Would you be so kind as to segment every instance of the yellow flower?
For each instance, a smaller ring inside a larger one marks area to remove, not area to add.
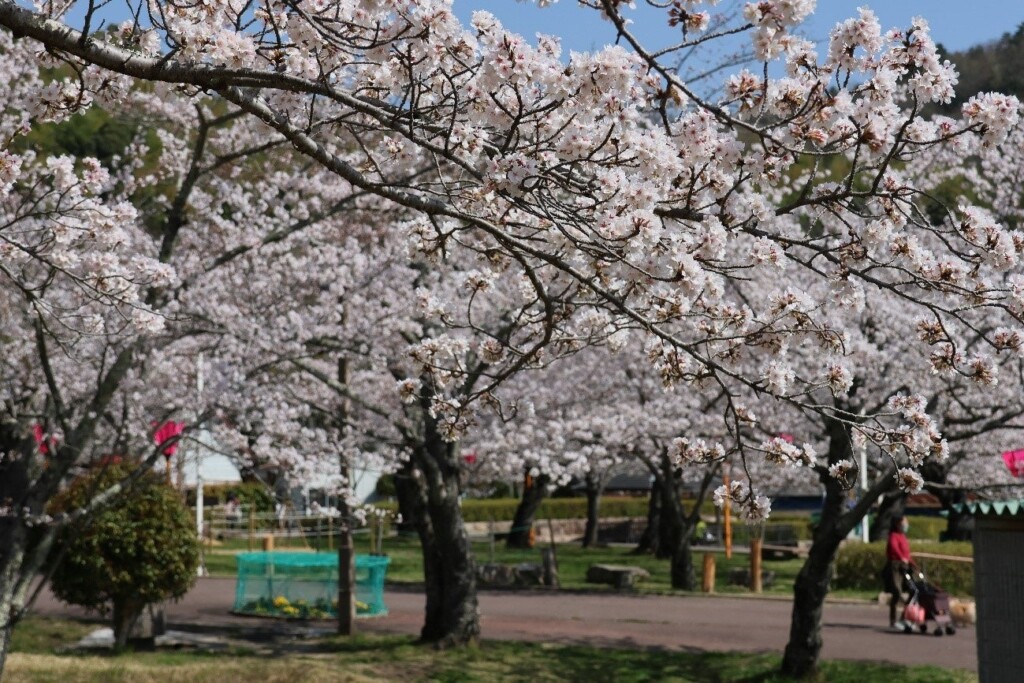
[[[273,603],[274,607],[281,609],[288,607],[290,604],[287,598],[283,596],[278,596],[274,598]]]

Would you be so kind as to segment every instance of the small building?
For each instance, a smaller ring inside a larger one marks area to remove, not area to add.
[[[1019,683],[1024,680],[1024,499],[1002,501],[978,501],[965,503],[963,507],[975,517],[974,544],[974,574],[977,617],[976,637],[977,641],[979,676],[981,683]]]

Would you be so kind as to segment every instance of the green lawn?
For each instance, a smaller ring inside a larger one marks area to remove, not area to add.
[[[223,654],[208,654],[185,651],[125,654],[119,656],[55,655],[52,650],[57,633],[71,640],[88,627],[74,621],[32,618],[18,626],[4,681],[21,682],[220,683],[245,680],[277,683],[345,681],[355,682],[382,681],[492,682],[497,681],[575,681],[588,682],[703,681],[725,683],[767,683],[786,680],[775,674],[780,662],[776,655],[728,653],[680,653],[540,644],[484,642],[479,648],[441,652],[414,644],[409,638],[397,636],[361,636],[351,639],[332,637],[314,641],[271,643],[249,651],[237,650]],[[972,673],[929,667],[904,667],[858,662],[824,662],[819,680],[834,683],[862,683],[898,681],[905,683],[970,683],[978,680]]]
[[[613,547],[585,549],[576,543],[558,545],[559,577],[563,589],[614,590],[610,587],[585,583],[587,567],[596,563],[623,564],[642,567],[651,573],[651,578],[639,584],[639,590],[649,592],[672,592],[668,560],[660,560],[648,555],[632,555],[630,547]],[[394,584],[422,583],[422,558],[418,540],[412,536],[387,538],[382,547],[392,561],[388,571],[388,582]],[[206,553],[207,569],[215,576],[234,576],[236,572],[235,552],[246,551],[247,541],[238,538]],[[791,597],[793,583],[802,563],[799,559],[780,561],[764,561],[763,568],[776,573],[774,585],[765,588],[765,594]],[[737,554],[727,561],[722,553],[716,553],[716,592],[728,594],[749,594],[744,586],[729,586],[729,569],[748,566],[750,556]],[[534,550],[509,550],[501,543],[495,543],[494,560],[501,563],[540,562],[540,544]],[[832,592],[834,596],[875,599],[878,590],[844,590]],[[487,562],[490,557],[490,545],[485,542],[472,543],[477,562]],[[693,547],[698,585],[701,581],[703,551],[698,547]],[[370,552],[369,539],[364,536],[356,539],[356,552],[365,553]],[[278,541],[277,548],[285,547]]]

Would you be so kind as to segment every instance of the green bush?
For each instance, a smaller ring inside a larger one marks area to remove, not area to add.
[[[945,518],[934,516],[907,516],[910,526],[907,535],[910,540],[921,540],[938,541],[940,537],[940,533],[946,530],[947,522]]]
[[[147,605],[182,597],[194,583],[199,561],[199,544],[193,520],[177,491],[165,484],[159,475],[148,473],[110,504],[63,530],[57,545],[64,552],[52,575],[51,586],[56,596],[63,601],[106,613],[112,607],[116,644],[124,646],[131,626]],[[126,462],[112,465],[78,478],[52,502],[51,513],[72,512],[86,506],[97,493],[126,478],[138,467],[137,463]]]
[[[883,590],[880,573],[885,564],[885,542],[869,543],[846,543],[838,552],[832,586],[837,589]],[[928,580],[941,586],[952,595],[973,596],[973,563],[916,558],[915,562],[925,570]],[[945,543],[918,541],[911,541],[911,553],[929,553],[962,557],[972,557],[972,544],[967,542],[949,542]]]

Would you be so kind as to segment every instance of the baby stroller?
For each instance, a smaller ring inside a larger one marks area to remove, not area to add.
[[[904,612],[905,632],[911,632],[915,624],[922,634],[928,632],[928,621],[934,622],[935,628],[933,632],[935,636],[952,635],[956,633],[949,611],[949,595],[937,585],[927,581],[923,572],[918,571],[916,577],[908,572],[905,576],[905,585],[911,595]]]

